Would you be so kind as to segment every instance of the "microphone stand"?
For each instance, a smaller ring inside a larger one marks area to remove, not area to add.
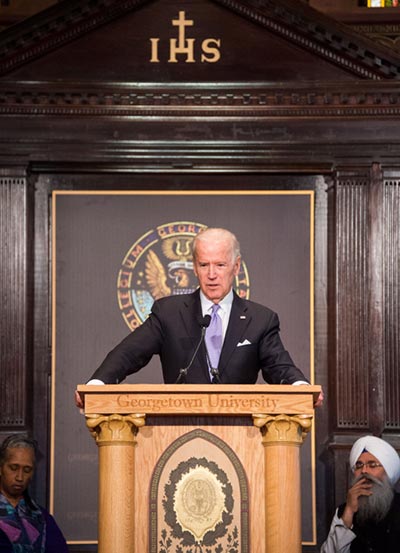
[[[207,315],[199,321],[201,328],[201,336],[197,346],[191,359],[189,363],[185,368],[181,368],[177,379],[174,384],[177,384],[185,382],[187,373],[193,362],[198,352],[200,347],[204,340],[206,330],[209,325],[211,318],[209,315]],[[208,357],[208,352],[207,355]]]

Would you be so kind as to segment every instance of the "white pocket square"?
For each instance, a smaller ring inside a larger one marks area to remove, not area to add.
[[[251,342],[247,339],[246,339],[242,342],[238,342],[237,347],[245,346],[247,345],[251,345]]]

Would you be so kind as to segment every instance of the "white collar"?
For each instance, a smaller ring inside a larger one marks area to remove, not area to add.
[[[233,290],[231,289],[229,293],[219,302],[219,304],[224,312],[230,312],[232,306],[233,300]],[[200,289],[200,298],[203,316],[209,313],[214,303],[205,296]]]

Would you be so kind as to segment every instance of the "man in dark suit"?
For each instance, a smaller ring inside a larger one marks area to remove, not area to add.
[[[239,242],[229,230],[210,228],[197,235],[193,241],[193,268],[201,288],[190,294],[166,297],[155,301],[148,319],[110,352],[88,383],[99,384],[113,384],[121,382],[130,374],[136,372],[146,365],[155,353],[160,356],[165,383],[183,382],[201,384],[215,382],[235,384],[250,384],[256,382],[260,370],[265,381],[272,384],[308,384],[307,380],[301,370],[296,367],[282,343],[279,333],[279,320],[277,314],[266,307],[248,300],[241,299],[233,290],[233,281],[239,271],[241,259]],[[215,304],[219,304],[217,318],[221,337],[219,361],[210,361],[210,350],[212,344],[207,344],[208,334],[213,332],[214,319],[208,327],[212,309]],[[202,332],[206,334],[202,341]]]

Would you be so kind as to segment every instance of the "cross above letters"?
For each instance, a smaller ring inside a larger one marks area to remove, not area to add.
[[[172,20],[172,22],[173,26],[177,26],[179,27],[179,31],[178,48],[183,48],[185,39],[185,27],[188,26],[193,26],[194,22],[193,20],[186,20],[185,17],[185,12],[180,10],[179,15],[179,19]]]

